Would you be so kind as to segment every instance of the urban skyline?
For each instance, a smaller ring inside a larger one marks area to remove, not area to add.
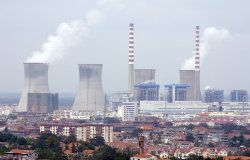
[[[235,89],[243,89],[250,90],[250,74],[248,75],[246,71],[248,66],[248,38],[249,34],[247,30],[249,23],[244,21],[249,18],[247,6],[250,2],[234,3],[233,1],[205,1],[201,2],[195,1],[185,2],[177,1],[173,2],[157,1],[155,3],[148,1],[97,1],[93,2],[81,1],[76,1],[72,4],[68,0],[64,3],[44,1],[39,4],[27,0],[23,2],[10,2],[4,1],[1,6],[2,26],[0,42],[3,44],[0,48],[2,59],[0,70],[2,83],[1,84],[1,92],[21,92],[24,81],[23,70],[23,64],[30,57],[34,51],[39,51],[41,47],[47,40],[50,35],[55,35],[58,28],[62,23],[71,24],[70,22],[79,20],[84,22],[86,18],[87,13],[92,10],[100,12],[102,18],[99,22],[88,21],[95,26],[88,28],[88,33],[81,38],[77,44],[69,45],[65,50],[62,58],[50,64],[49,76],[50,90],[53,92],[64,92],[75,93],[77,88],[78,80],[78,73],[77,64],[83,64],[98,63],[103,64],[103,84],[104,92],[111,93],[117,91],[127,91],[127,85],[128,24],[132,21],[135,25],[135,69],[156,69],[156,83],[160,84],[162,89],[165,84],[175,83],[179,83],[179,71],[187,59],[193,56],[193,52],[195,48],[195,26],[200,24],[201,38],[204,37],[204,31],[208,28],[213,28],[217,31],[227,31],[230,37],[216,41],[211,40],[210,47],[205,58],[201,63],[201,91],[207,86],[223,89],[227,91]],[[137,10],[141,6],[146,9]],[[8,14],[8,18],[2,16]],[[235,12],[231,11],[235,8]],[[64,13],[65,10],[69,12]]]

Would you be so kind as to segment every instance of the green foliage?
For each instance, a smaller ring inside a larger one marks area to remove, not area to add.
[[[95,148],[93,145],[88,142],[82,141],[79,142],[78,151],[81,152],[84,150],[89,149],[94,150]]]
[[[13,120],[17,119],[17,115],[13,114],[9,114],[8,117],[8,119],[12,119]]]
[[[17,140],[17,144],[20,145],[27,145],[27,142],[25,138],[23,137],[19,137]]]
[[[60,143],[59,143],[60,138],[55,135],[51,133],[44,133],[40,135],[40,136],[37,140],[34,145],[39,156],[38,158],[41,159],[45,159],[43,158],[50,159],[58,160],[61,159],[68,159],[62,151],[60,147]]]
[[[235,136],[229,140],[229,146],[234,147],[238,147],[244,144],[245,144],[245,139],[243,135],[239,135],[241,136],[236,137],[238,136]]]
[[[240,155],[245,156],[250,156],[250,151],[246,150],[248,151],[245,151],[241,153],[240,154]]]
[[[249,147],[250,147],[250,139],[244,141],[244,146]]]
[[[6,146],[1,146],[0,149],[0,155],[6,154],[4,153],[10,151],[9,148],[5,147]]]
[[[207,147],[210,148],[214,148],[215,147],[213,143],[209,142],[211,143],[208,143]]]
[[[116,150],[113,148],[109,146],[105,145],[101,147],[94,152],[93,159],[98,160],[115,160],[115,158]]]
[[[9,142],[11,144],[15,144],[17,140],[17,136],[16,136],[12,134],[8,131],[7,130],[3,132],[0,132],[0,141],[3,142]]]
[[[192,154],[188,156],[187,159],[188,160],[202,160],[205,159],[201,156],[195,155],[196,154]]]
[[[101,136],[97,136],[91,139],[90,140],[90,144],[92,144],[94,146],[103,146],[105,143],[105,141],[103,137]]]
[[[187,132],[186,139],[186,141],[194,142],[195,139],[192,133]]]
[[[194,124],[189,124],[187,127],[188,130],[192,130],[195,126]]]
[[[64,142],[66,144],[73,143],[71,142],[76,142],[76,135],[71,135],[67,137],[66,138]]]
[[[198,125],[202,127],[208,128],[208,125],[206,123],[202,123]]]
[[[118,118],[112,117],[106,117],[103,119],[104,123],[109,124],[116,123],[120,123],[120,120]]]

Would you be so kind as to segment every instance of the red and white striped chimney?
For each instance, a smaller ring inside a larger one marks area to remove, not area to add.
[[[200,33],[199,28],[199,26],[196,26],[195,39],[195,71],[200,71],[200,38],[199,33],[200,35],[199,31]]]
[[[129,25],[129,42],[128,59],[128,93],[130,93],[130,96],[133,97],[134,89],[134,25],[135,24],[131,23]]]
[[[134,25],[135,24],[131,23],[129,25],[129,53],[128,57],[129,55],[128,60],[128,64],[134,64]]]

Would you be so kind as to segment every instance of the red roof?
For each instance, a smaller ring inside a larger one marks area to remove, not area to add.
[[[25,150],[17,149],[13,149],[9,152],[6,153],[22,154],[31,154],[35,151],[33,150]]]
[[[94,150],[85,150],[83,151],[84,155],[88,155],[93,154]]]
[[[152,158],[154,156],[148,153],[143,153],[145,154],[137,154],[134,156],[132,157],[137,158]]]

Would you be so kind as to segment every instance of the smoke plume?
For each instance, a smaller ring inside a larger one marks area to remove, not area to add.
[[[200,60],[202,65],[202,62],[209,53],[209,49],[214,46],[219,44],[225,41],[226,40],[231,39],[232,37],[230,33],[227,29],[223,28],[222,29],[218,29],[214,27],[209,27],[205,29],[201,37],[200,50]],[[190,58],[185,60],[185,62],[182,67],[182,70],[193,70],[194,68],[195,60],[195,56],[193,52],[193,56]]]
[[[85,37],[87,37],[90,31],[93,27],[101,22],[104,14],[100,11],[105,7],[109,6],[113,7],[115,5],[114,4],[113,0],[99,0],[96,7],[100,9],[93,9],[87,12],[83,20],[79,20],[66,23],[66,22],[61,23],[56,30],[56,32],[54,35],[50,35],[47,39],[47,40],[42,46],[40,50],[33,52],[32,56],[27,59],[26,62],[32,62],[49,63],[53,63],[54,61],[62,59],[67,52],[70,48],[76,45]]]

